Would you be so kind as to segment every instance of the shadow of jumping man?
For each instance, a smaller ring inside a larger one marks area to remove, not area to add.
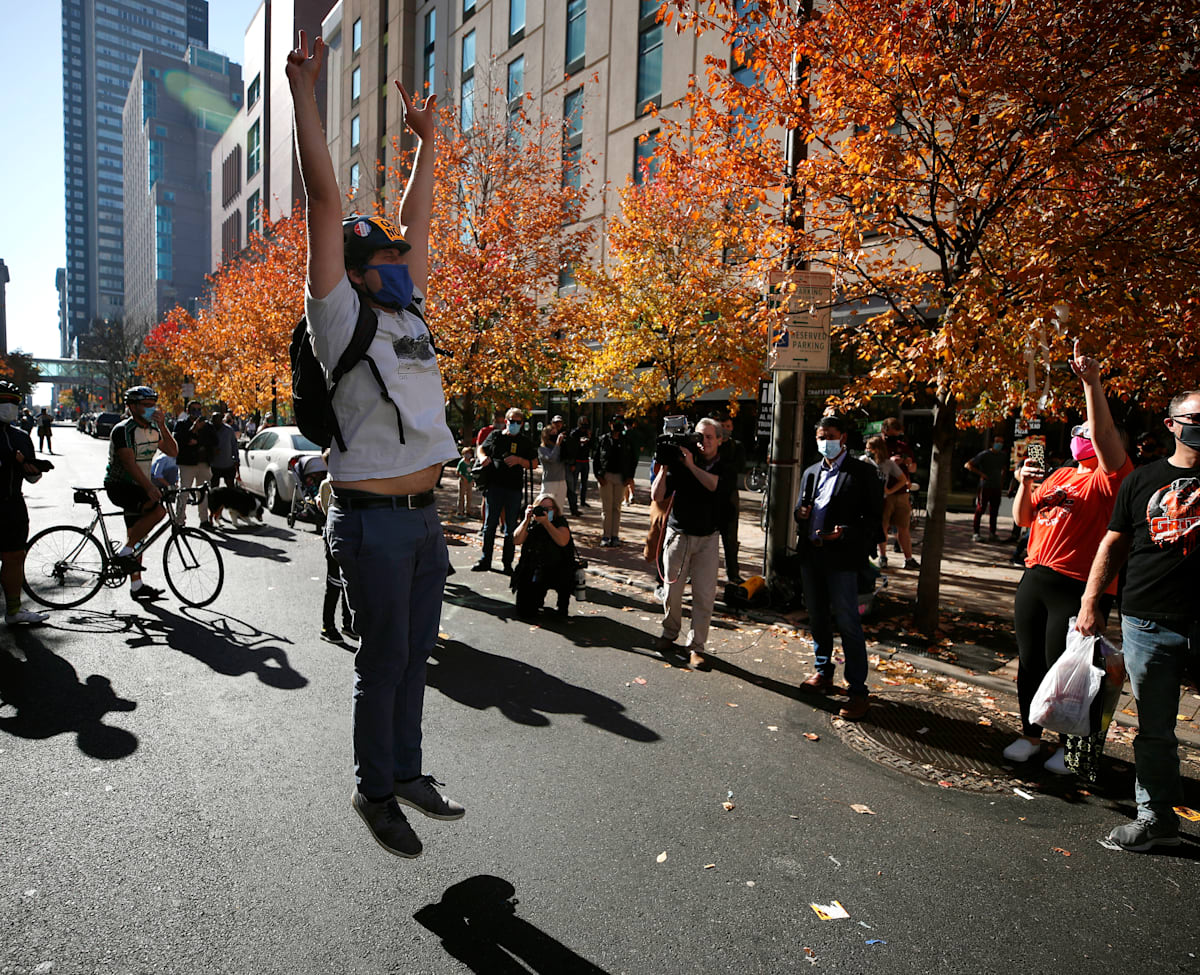
[[[508,881],[495,876],[479,875],[448,887],[439,903],[427,905],[414,913],[414,919],[439,937],[447,953],[477,973],[493,975],[527,975],[531,972],[546,975],[605,975],[604,971],[529,922],[517,916],[515,890]]]
[[[31,740],[45,740],[63,734],[74,733],[80,752],[99,760],[117,760],[132,754],[138,747],[138,738],[128,730],[103,723],[108,712],[136,710],[136,702],[118,697],[108,677],[93,674],[81,682],[71,663],[54,653],[33,632],[23,631],[13,635],[23,660],[6,651],[0,649],[0,731]]]
[[[658,733],[623,715],[624,707],[619,702],[590,690],[570,684],[537,668],[511,658],[481,651],[455,640],[440,641],[432,652],[427,673],[427,685],[440,691],[456,701],[480,711],[494,707],[513,722],[529,726],[547,726],[551,723],[546,713],[579,714],[586,723],[635,741],[650,742],[660,740]]]

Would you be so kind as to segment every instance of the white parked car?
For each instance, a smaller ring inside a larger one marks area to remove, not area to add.
[[[240,474],[244,487],[251,492],[262,497],[272,513],[286,515],[290,509],[296,479],[289,474],[288,462],[298,456],[319,456],[322,448],[306,438],[296,426],[276,426],[259,432],[242,450]]]

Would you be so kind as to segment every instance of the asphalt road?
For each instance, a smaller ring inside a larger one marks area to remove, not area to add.
[[[427,851],[415,862],[392,858],[376,846],[348,805],[352,786],[349,726],[350,654],[317,640],[324,569],[319,537],[268,515],[266,527],[224,536],[226,587],[213,607],[189,611],[170,598],[151,606],[135,605],[124,590],[106,590],[82,609],[56,612],[45,628],[0,631],[0,973],[604,973],[985,972],[1198,971],[1197,835],[1174,855],[1141,856],[1107,851],[1096,841],[1133,812],[1132,802],[969,793],[939,788],[881,766],[846,746],[833,731],[828,711],[794,692],[806,669],[803,647],[763,630],[717,629],[712,646],[726,655],[722,670],[701,674],[665,666],[649,654],[658,616],[645,594],[613,585],[567,622],[536,627],[513,619],[504,576],[465,572],[477,551],[455,544],[439,646],[430,663],[425,726],[427,767],[469,811],[458,824],[412,817]],[[70,502],[71,484],[99,484],[107,445],[56,429],[59,469],[28,491],[34,528],[84,517]],[[811,906],[837,900],[850,916],[822,921]],[[162,583],[155,553],[146,580]]]

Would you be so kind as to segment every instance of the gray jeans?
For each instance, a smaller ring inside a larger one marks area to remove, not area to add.
[[[359,791],[370,799],[392,795],[394,779],[410,779],[421,775],[421,727],[427,660],[437,639],[444,586],[448,567],[448,552],[435,504],[415,510],[382,508],[348,510],[332,505],[325,528],[331,550],[340,567],[360,647],[355,656],[355,681],[353,695],[353,736],[355,773]]]
[[[688,535],[667,527],[662,556],[666,591],[663,601],[664,615],[662,635],[673,642],[682,630],[682,601],[684,588],[690,578],[692,590],[691,629],[688,638],[688,649],[703,653],[707,642],[714,603],[719,564],[719,534],[715,532],[705,536]]]

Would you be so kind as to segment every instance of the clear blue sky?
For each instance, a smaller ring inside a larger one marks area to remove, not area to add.
[[[6,146],[0,157],[0,181],[4,202],[0,217],[0,253],[12,278],[7,288],[8,347],[41,356],[58,357],[59,349],[55,271],[65,265],[61,56],[61,5],[47,0],[5,6],[7,44],[0,62],[0,115]],[[209,0],[209,47],[240,63],[243,59],[243,35],[261,0]],[[48,385],[39,401],[48,399]]]

